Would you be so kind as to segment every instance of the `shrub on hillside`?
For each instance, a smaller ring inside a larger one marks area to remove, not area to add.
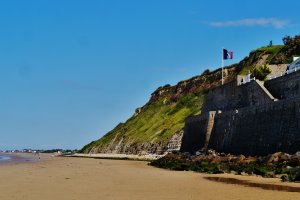
[[[291,168],[289,171],[288,176],[288,180],[291,181],[300,181],[300,166],[296,166],[298,167]]]
[[[201,75],[206,75],[210,73],[210,71],[211,70],[207,69],[203,71]]]
[[[262,66],[258,68],[254,68],[252,71],[253,76],[257,79],[261,80],[262,81],[266,79],[267,75],[271,73],[271,69],[265,65],[263,66]]]

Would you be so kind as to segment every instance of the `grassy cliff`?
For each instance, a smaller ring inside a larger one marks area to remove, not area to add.
[[[142,107],[137,109],[134,115],[124,123],[121,123],[101,138],[83,147],[81,153],[127,153],[131,154],[150,153],[161,153],[171,148],[175,148],[179,146],[183,131],[185,118],[191,115],[200,114],[203,102],[207,93],[210,90],[221,85],[221,69],[210,72],[207,69],[203,74],[181,82],[174,86],[166,85],[163,87],[159,87],[156,91],[152,93],[149,102]],[[255,68],[270,64],[278,64],[288,62],[293,55],[300,54],[300,38],[297,36],[283,45],[262,47],[251,52],[248,56],[238,63],[225,68],[225,72],[226,82],[230,82],[239,74],[246,74]]]
[[[108,150],[112,150],[118,145],[121,140],[124,143],[137,144],[135,145],[141,144],[146,141],[153,143],[163,142],[169,140],[173,134],[178,132],[184,128],[184,119],[190,115],[199,114],[205,95],[202,93],[191,93],[184,96],[177,97],[172,97],[170,93],[158,97],[158,99],[146,105],[137,113],[125,122],[120,124],[105,136],[99,140],[94,142],[90,145],[84,147],[83,151],[88,152],[95,147],[101,152],[101,148],[104,149],[112,145],[112,149],[105,149]]]
[[[158,153],[158,151],[165,151],[170,141],[174,139],[174,135],[178,135],[179,140],[183,132],[185,118],[191,115],[200,114],[201,109],[207,92],[212,88],[219,86],[221,83],[221,70],[217,70],[213,72],[206,72],[205,75],[194,77],[188,80],[179,82],[176,86],[165,85],[164,87],[159,87],[156,91],[152,93],[149,102],[140,108],[137,108],[135,114],[124,123],[121,123],[100,139],[92,142],[84,147],[81,151],[85,153],[106,153],[110,152],[121,153],[132,153],[134,154],[143,152],[154,153]],[[228,73],[227,82],[233,79],[236,73],[236,67],[232,67],[225,70]]]

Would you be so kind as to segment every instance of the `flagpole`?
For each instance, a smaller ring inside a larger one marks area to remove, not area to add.
[[[222,86],[224,83],[223,71],[224,65],[224,54],[223,56],[224,52],[224,48],[222,46],[222,55],[221,53],[222,57]]]

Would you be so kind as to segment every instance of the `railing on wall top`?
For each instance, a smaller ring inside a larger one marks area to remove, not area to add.
[[[292,73],[300,70],[300,67],[296,67],[294,68],[289,70],[283,71],[279,73],[275,74],[271,76],[269,76],[268,80],[271,80],[285,75],[290,74]]]

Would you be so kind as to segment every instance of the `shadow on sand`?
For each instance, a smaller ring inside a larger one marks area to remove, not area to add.
[[[234,178],[214,177],[205,177],[205,179],[212,181],[225,183],[230,184],[242,185],[248,187],[255,187],[260,188],[266,190],[282,191],[291,192],[299,192],[300,194],[300,188],[296,187],[279,185],[269,184],[259,183],[255,183],[243,180],[239,180]]]

